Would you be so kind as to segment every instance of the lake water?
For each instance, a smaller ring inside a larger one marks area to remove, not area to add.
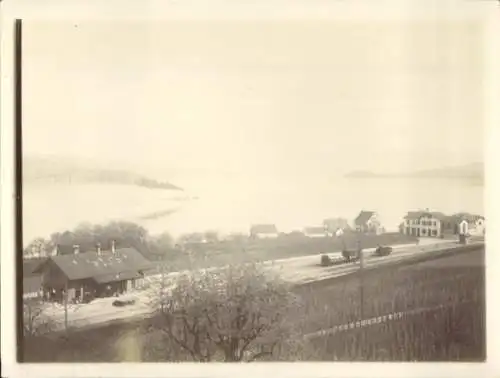
[[[321,224],[323,219],[331,217],[346,217],[351,223],[361,209],[377,211],[386,229],[395,230],[407,211],[426,208],[447,213],[465,211],[484,214],[483,195],[484,188],[449,180],[367,179],[304,180],[276,179],[259,180],[239,177],[213,178],[209,180],[179,180],[187,192],[151,190],[135,187],[108,185],[70,185],[66,184],[24,185],[24,239],[26,243],[38,236],[48,237],[52,232],[70,229],[82,222],[101,223],[116,219],[129,220],[141,224],[152,233],[169,232],[176,236],[182,233],[210,230],[216,230],[222,233],[237,232],[247,232],[252,223],[275,223],[280,231],[288,231]],[[172,214],[144,220],[145,215],[165,212],[175,210]],[[185,197],[198,197],[188,201]]]

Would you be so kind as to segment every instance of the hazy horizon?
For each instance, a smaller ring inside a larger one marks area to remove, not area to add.
[[[393,172],[458,165],[483,160],[481,29],[477,24],[463,22],[351,23],[316,21],[183,22],[96,22],[28,21],[24,22],[23,71],[24,152],[28,154],[47,154],[121,162],[123,166],[145,169],[155,167],[177,171],[187,170],[243,172],[269,175],[308,171],[310,175],[358,170]]]

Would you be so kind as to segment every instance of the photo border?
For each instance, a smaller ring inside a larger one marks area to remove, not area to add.
[[[14,259],[22,243],[22,186],[22,160],[21,139],[22,106],[19,100],[22,92],[13,90],[22,80],[21,75],[14,76],[15,19],[45,19],[49,20],[88,19],[114,20],[149,19],[242,19],[315,18],[338,20],[407,20],[435,18],[478,19],[485,24],[485,116],[485,211],[489,230],[500,229],[498,195],[500,191],[496,164],[500,150],[498,105],[500,101],[498,86],[500,64],[498,43],[500,34],[498,1],[450,1],[440,0],[430,1],[416,0],[331,2],[310,0],[291,0],[286,2],[277,0],[246,2],[235,0],[190,1],[176,2],[154,1],[126,1],[24,0],[4,0],[2,5],[1,98],[1,221],[0,225],[1,243],[1,296],[2,318],[1,325],[3,370],[6,376],[21,377],[69,376],[80,377],[98,376],[123,377],[151,377],[164,376],[189,377],[249,375],[273,375],[277,377],[327,376],[378,377],[491,377],[500,375],[500,332],[496,319],[500,319],[499,305],[494,299],[500,279],[500,260],[495,251],[499,251],[498,235],[486,234],[486,265],[487,323],[487,363],[273,363],[231,364],[161,363],[79,364],[20,364],[16,362],[16,334],[14,324],[22,323],[22,311],[14,314],[9,309],[16,308],[15,293],[22,298],[22,283],[16,277],[13,267],[22,268],[22,258]]]

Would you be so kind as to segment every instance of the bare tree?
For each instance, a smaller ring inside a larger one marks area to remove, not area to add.
[[[24,337],[30,337],[35,336],[49,332],[54,329],[54,323],[50,317],[44,312],[43,302],[39,301],[33,301],[25,300],[23,304],[23,315]]]
[[[159,313],[154,327],[167,335],[169,339],[187,352],[192,360],[205,362],[215,360],[222,360],[228,362],[253,361],[272,356],[277,345],[289,335],[291,328],[286,315],[295,313],[290,309],[298,303],[287,284],[276,277],[272,277],[261,266],[254,264],[236,266],[229,266],[216,271],[189,272],[178,276],[167,296],[159,296],[156,305]]]

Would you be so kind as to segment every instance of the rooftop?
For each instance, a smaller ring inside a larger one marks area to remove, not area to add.
[[[376,213],[373,211],[361,211],[357,218],[355,220],[355,224],[358,225],[363,225]]]
[[[122,248],[116,249],[115,253],[108,251],[102,251],[99,255],[96,250],[82,253],[59,255],[50,257],[49,260],[53,261],[63,272],[70,280],[74,280],[95,277],[110,275],[114,275],[125,272],[135,272],[150,269],[154,266],[152,262],[148,260],[134,248]],[[45,264],[41,264],[35,271],[41,271]]]
[[[273,224],[260,224],[258,225],[253,225],[249,231],[253,234],[259,233],[260,234],[274,234],[278,233],[277,227]]]

